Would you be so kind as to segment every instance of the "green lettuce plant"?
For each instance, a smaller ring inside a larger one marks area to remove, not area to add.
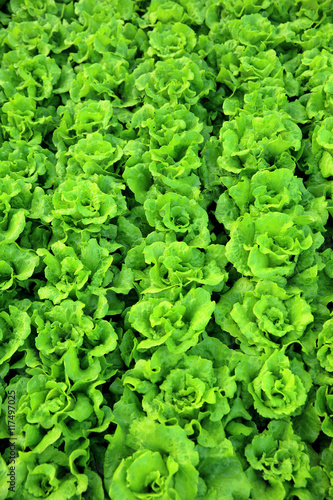
[[[149,35],[150,46],[146,52],[150,56],[156,55],[162,59],[170,57],[181,57],[191,52],[194,48],[197,42],[195,32],[190,27],[185,24],[179,23],[174,23],[170,25],[164,24],[158,21]]]
[[[190,499],[195,499],[198,487],[199,474],[195,467],[198,462],[198,454],[194,449],[194,444],[187,440],[185,432],[177,426],[167,426],[163,424],[158,424],[146,417],[145,419],[133,422],[127,435],[120,426],[111,438],[105,457],[105,468],[106,484],[110,497],[115,497],[123,495],[130,500],[139,498],[144,495],[151,500],[155,497],[165,500],[169,497],[180,498],[185,495]]]
[[[278,421],[273,420],[268,425],[267,429],[260,434],[255,436],[250,444],[245,447],[245,455],[251,467],[248,470],[248,477],[256,482],[258,489],[255,495],[258,497],[268,490],[270,495],[283,499],[292,490],[294,494],[301,493],[302,489],[306,489],[308,483],[311,478],[310,459],[305,443],[294,432],[290,422]]]
[[[218,425],[222,418],[230,412],[229,404],[235,395],[236,387],[235,377],[231,375],[228,364],[219,365],[216,360],[204,359],[197,355],[188,354],[175,356],[171,355],[165,347],[160,347],[153,355],[150,361],[139,360],[133,370],[129,370],[125,375],[123,381],[124,385],[138,394],[142,394],[142,408],[149,417],[162,423],[177,424],[184,428],[189,435],[193,434],[195,429],[199,429],[198,442],[203,445],[211,445],[212,433],[218,434]],[[153,371],[153,367],[160,367],[159,372]],[[205,340],[197,346],[205,346]]]
[[[280,168],[272,171],[264,170],[258,172],[250,178],[246,177],[223,193],[218,200],[215,214],[218,221],[230,230],[239,217],[249,213],[255,217],[260,217],[260,215],[270,212],[283,212],[291,216],[297,224],[308,224],[316,229],[322,231],[327,221],[328,216],[327,209],[327,204],[323,198],[315,198],[309,195],[302,181],[293,174],[291,170],[284,168]]]
[[[311,375],[305,370],[303,363],[294,358],[290,360],[282,350],[275,350],[271,353],[264,354],[261,359],[261,367],[254,366],[250,373],[246,373],[246,361],[240,364],[238,370],[239,377],[243,380],[249,381],[247,388],[253,399],[254,408],[263,417],[271,419],[281,419],[298,414],[300,410],[307,400],[307,394],[312,385]]]
[[[135,86],[140,93],[144,93],[147,97],[148,102],[156,106],[161,106],[167,102],[194,105],[204,96],[207,96],[209,92],[215,88],[215,83],[209,70],[205,62],[184,56],[180,58],[167,58],[154,64],[154,60],[149,58],[144,62],[133,72],[136,79]],[[173,73],[173,82],[168,77],[169,73]]]
[[[158,195],[156,199],[148,199],[144,204],[145,211],[148,223],[158,231],[173,231],[181,240],[194,246],[204,248],[208,246],[210,242],[210,237],[208,227],[208,220],[207,213],[198,203],[183,196],[167,193],[163,195]]]
[[[4,141],[0,149],[0,164],[1,178],[2,182],[6,182],[7,174],[11,180],[22,179],[25,181],[25,185],[21,183],[22,186],[26,192],[24,196],[25,202],[29,200],[28,192],[29,183],[34,185],[40,181],[47,189],[55,184],[55,165],[56,161],[54,153],[49,150],[37,145],[33,146],[29,145],[24,141],[15,141],[14,143],[9,141]],[[12,181],[11,192],[15,191],[14,185],[18,188],[20,184]],[[5,187],[3,191],[6,193]]]
[[[215,302],[211,300],[210,293],[203,289],[199,288],[193,288],[185,295],[180,295],[178,299],[173,302],[159,298],[149,298],[145,301],[141,301],[132,306],[128,319],[132,327],[139,332],[144,339],[139,342],[138,349],[149,349],[153,347],[159,346],[165,343],[170,351],[175,353],[184,352],[197,343],[200,335],[203,333],[210,319],[215,307]]]
[[[271,347],[277,349],[300,340],[308,325],[313,322],[314,318],[311,312],[311,307],[299,294],[295,295],[280,287],[275,282],[264,280],[259,282],[255,285],[245,278],[236,281],[232,288],[223,295],[217,305],[215,311],[216,322],[225,330],[239,340],[244,348],[252,346],[259,350]]]
[[[225,123],[221,129],[220,135],[220,139],[223,145],[223,151],[222,155],[218,160],[219,165],[227,176],[229,171],[232,174],[248,175],[254,173],[260,169],[269,168],[271,164],[274,164],[275,158],[285,153],[291,154],[292,150],[299,151],[301,144],[301,131],[297,125],[292,121],[286,113],[268,112],[261,116],[252,116],[244,113],[237,116],[234,120]]]
[[[227,279],[227,275],[225,268],[227,261],[225,257],[225,248],[221,245],[208,245],[205,255],[199,249],[187,245],[184,241],[177,241],[173,242],[168,245],[162,241],[156,241],[150,245],[146,246],[143,251],[146,263],[151,265],[149,272],[149,280],[147,280],[148,287],[143,290],[144,293],[156,293],[179,287],[188,288],[197,286],[199,284],[208,290],[217,291],[223,287]]]
[[[246,213],[243,218],[238,219],[232,227],[230,238],[226,246],[226,256],[234,265],[239,272],[246,276],[252,276],[257,279],[269,279],[285,285],[286,279],[293,276],[297,272],[301,272],[314,263],[314,251],[322,245],[324,238],[321,233],[313,233],[309,226],[301,226],[295,223],[290,215],[283,212],[271,212],[256,218]]]

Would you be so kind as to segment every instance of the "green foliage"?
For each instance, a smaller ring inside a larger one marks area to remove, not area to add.
[[[0,441],[0,500],[86,500],[333,500],[333,252],[332,248],[333,184],[333,12],[330,0],[0,0]],[[15,488],[7,479],[15,466]],[[14,462],[8,444],[13,439],[16,453]]]

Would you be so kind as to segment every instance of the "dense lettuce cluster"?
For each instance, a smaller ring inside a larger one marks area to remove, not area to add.
[[[0,500],[82,500],[333,500],[333,229],[333,8],[330,0],[0,0],[0,440]],[[14,418],[16,459],[11,463],[10,426]],[[7,479],[12,464],[15,468],[15,488]],[[12,393],[15,397],[15,410],[9,410]]]

